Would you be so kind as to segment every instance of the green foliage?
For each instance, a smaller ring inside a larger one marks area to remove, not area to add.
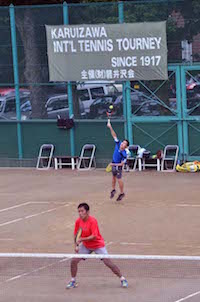
[[[180,12],[184,19],[184,27],[183,27],[181,32],[182,36],[182,38],[187,40],[192,41],[194,36],[200,33],[200,1],[198,0],[193,0],[187,1],[189,0],[184,0],[184,1],[180,8]]]

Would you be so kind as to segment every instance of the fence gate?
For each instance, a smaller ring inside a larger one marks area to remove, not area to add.
[[[182,113],[181,104],[180,70],[179,66],[168,66],[169,79],[165,81],[141,81],[133,83],[127,92],[127,96],[130,100],[129,103],[127,99],[128,108],[127,109],[127,115],[130,114],[130,117],[127,116],[127,122],[129,121],[129,130],[131,125],[131,130],[128,132],[130,141],[143,147],[153,152],[154,153],[168,144],[178,144],[180,148],[180,158],[184,158],[183,131]]]
[[[181,83],[182,85],[181,89],[182,93],[182,108],[183,130],[184,152],[184,156],[185,160],[200,160],[200,65],[194,65],[192,66],[181,66]]]

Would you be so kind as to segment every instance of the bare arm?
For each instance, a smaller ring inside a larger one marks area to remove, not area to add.
[[[96,236],[92,235],[90,235],[90,236],[82,238],[82,236],[78,241],[78,246],[81,242],[86,241],[91,241],[96,239]]]
[[[108,121],[107,126],[110,130],[112,136],[115,140],[117,137],[117,136],[115,132],[112,127],[111,123],[109,122]]]
[[[84,241],[91,241],[96,239],[96,236],[92,235],[90,235],[90,236],[82,238],[81,239],[82,243]]]
[[[123,162],[116,164],[118,163],[110,163],[111,166],[123,166],[124,165],[124,161],[121,161]]]

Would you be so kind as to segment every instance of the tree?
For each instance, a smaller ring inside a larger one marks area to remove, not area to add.
[[[155,21],[167,20],[168,54],[170,61],[176,61],[181,60],[181,41],[185,39],[192,41],[194,36],[200,32],[200,4],[199,0],[185,0],[181,2],[171,1],[160,2],[142,1],[137,3],[126,1],[124,4],[125,10],[124,14],[125,18],[125,22],[132,22]],[[21,79],[27,83],[48,83],[48,74],[47,65],[46,46],[44,25],[49,23],[48,14],[45,16],[43,7],[40,14],[36,14],[28,7],[24,9],[16,10],[16,21],[18,41],[22,46],[20,48],[19,57],[20,65],[25,67],[20,75]],[[81,6],[74,6],[69,8],[70,16],[70,23],[74,24],[89,23],[118,23],[118,12],[117,1],[81,0],[68,1],[69,4],[74,3],[84,3],[87,5]],[[32,94],[32,101],[33,117],[45,117],[46,112],[44,105],[46,99],[47,89],[42,86],[32,86],[30,87]],[[8,5],[12,2],[14,5],[57,4],[61,4],[64,2],[60,0],[1,0],[1,5]],[[59,10],[55,10],[51,19],[51,23],[55,22],[62,23],[62,6]],[[177,25],[177,18],[175,18],[174,12],[179,14],[183,17],[184,22],[182,27]],[[9,18],[5,16],[0,15],[0,22],[9,26]],[[90,5],[91,2],[105,2],[101,5]],[[8,55],[4,48],[3,55],[3,61]],[[2,41],[6,39],[5,34],[1,32]],[[113,4],[106,5],[106,2],[112,2]],[[37,46],[41,43],[41,47]],[[10,80],[8,75],[8,82]]]

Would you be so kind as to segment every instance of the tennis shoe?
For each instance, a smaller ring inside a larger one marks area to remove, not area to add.
[[[125,194],[124,193],[120,193],[122,194],[119,194],[118,199],[117,197],[116,201],[120,201],[124,198]]]
[[[76,282],[77,281],[71,281],[67,284],[66,289],[76,288],[78,285]]]
[[[125,279],[121,281],[121,286],[124,288],[128,288],[128,283],[126,279]]]
[[[113,189],[110,194],[110,198],[112,199],[115,195],[116,194],[116,190],[114,189]]]

